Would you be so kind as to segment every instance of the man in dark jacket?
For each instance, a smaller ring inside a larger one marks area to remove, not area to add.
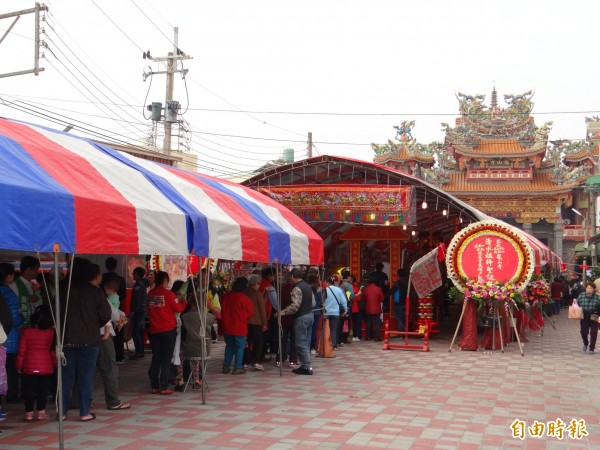
[[[291,293],[291,304],[280,312],[281,316],[294,315],[294,328],[295,342],[300,361],[300,367],[293,370],[294,374],[305,375],[313,375],[313,370],[310,365],[310,346],[312,327],[314,319],[313,310],[316,304],[312,289],[302,278],[302,272],[298,267],[291,270],[291,280],[295,285]]]
[[[146,313],[146,304],[147,282],[145,278],[145,269],[141,267],[137,267],[131,272],[135,283],[132,290],[132,294],[130,306],[130,314],[127,320],[131,322],[132,332],[131,336],[135,347],[135,354],[129,358],[134,359],[144,357],[145,353],[144,344],[144,336]]]
[[[397,271],[398,279],[394,284],[391,291],[391,295],[393,302],[394,313],[396,317],[397,327],[397,331],[405,331],[406,300],[408,285],[407,274],[405,269],[400,269]]]

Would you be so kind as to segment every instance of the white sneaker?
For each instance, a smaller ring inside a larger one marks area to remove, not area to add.
[[[316,356],[316,351],[315,349],[311,349],[310,354],[314,356],[315,354]]]
[[[252,366],[254,370],[264,371],[264,368],[262,364],[258,364],[258,363]]]

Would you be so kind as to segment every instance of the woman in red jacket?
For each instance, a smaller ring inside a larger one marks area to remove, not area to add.
[[[32,421],[34,417],[34,402],[37,402],[37,420],[48,419],[45,410],[48,387],[57,362],[53,347],[55,332],[53,326],[53,319],[49,307],[45,305],[38,306],[30,318],[31,327],[25,328],[20,338],[16,364],[17,371],[22,374],[23,392],[25,403],[25,421]]]
[[[174,313],[183,313],[188,303],[184,300],[178,302],[176,294],[168,289],[169,281],[169,274],[160,270],[156,275],[156,287],[149,291],[147,295],[148,316],[150,324],[149,337],[152,354],[151,364],[148,373],[151,384],[151,390],[152,394],[170,395],[174,392],[168,389],[169,374],[177,333],[177,321]]]
[[[248,323],[254,313],[254,308],[252,300],[244,293],[248,286],[248,280],[244,277],[239,277],[234,282],[232,286],[232,291],[225,296],[221,302],[222,327],[226,346],[224,353],[223,372],[225,374],[229,373],[234,356],[235,358],[234,375],[243,374],[246,372],[242,365],[248,327]]]

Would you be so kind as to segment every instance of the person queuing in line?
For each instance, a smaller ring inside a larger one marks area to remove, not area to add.
[[[12,321],[12,329],[7,335],[6,341],[2,344],[6,352],[6,361],[5,366],[6,370],[7,384],[6,401],[9,403],[19,403],[19,375],[16,366],[16,362],[19,340],[19,330],[24,322],[24,317],[20,310],[19,299],[13,290],[9,287],[14,280],[15,270],[12,264],[8,263],[0,263],[0,293],[4,298],[10,310]]]
[[[152,354],[152,358],[148,374],[151,386],[151,394],[171,395],[173,391],[168,389],[171,364],[171,360],[173,356],[177,334],[177,320],[174,314],[183,312],[188,304],[185,300],[179,302],[175,293],[168,289],[170,280],[167,272],[159,271],[156,275],[156,286],[147,295],[147,308],[150,324],[149,337]]]
[[[339,341],[340,317],[343,317],[347,312],[346,308],[347,306],[346,296],[343,290],[339,287],[341,280],[340,276],[338,274],[334,274],[328,279],[326,283],[324,307],[329,320],[331,340],[333,349],[336,350],[340,348],[343,344]]]
[[[313,370],[311,366],[310,351],[310,341],[313,322],[314,321],[313,310],[316,304],[312,289],[302,278],[302,271],[298,267],[291,270],[291,278],[295,286],[291,294],[291,304],[280,312],[282,317],[289,315],[294,316],[294,330],[295,342],[300,361],[300,367],[293,369],[292,372],[298,375],[313,375]]]
[[[41,303],[41,298],[35,294],[32,282],[35,280],[40,268],[40,260],[31,256],[25,256],[20,260],[19,277],[15,276],[14,282],[9,286],[17,296],[19,300],[19,305],[20,311],[23,316],[23,322],[22,326],[28,326],[30,323],[30,316]]]
[[[279,367],[289,357],[288,366],[296,366],[297,362],[297,352],[295,344],[294,329],[294,318],[291,316],[281,316],[281,331],[282,335],[281,342],[281,347],[279,350],[276,362],[276,366]],[[281,291],[281,309],[287,308],[291,303],[291,293],[295,286],[291,278],[291,273],[288,273],[284,278],[284,282]]]
[[[362,325],[364,321],[364,317],[365,313],[364,308],[364,302],[362,299],[362,286],[359,287],[356,282],[356,277],[352,275],[352,284],[354,292],[355,292],[353,300],[351,312],[352,316],[353,337],[352,340],[354,342],[359,342],[362,337]]]
[[[5,420],[7,416],[6,412],[3,408],[3,400],[7,392],[6,371],[6,348],[2,345],[0,345],[0,421]],[[0,294],[0,325],[1,325],[5,335],[8,336],[13,328],[12,315],[9,307],[2,294]],[[2,433],[0,430],[0,437]]]
[[[152,269],[146,273],[146,286],[147,292],[148,292],[156,287],[156,279],[157,271]]]
[[[397,269],[398,280],[394,284],[391,290],[391,294],[393,301],[393,307],[396,318],[397,328],[398,331],[405,331],[406,301],[408,286],[407,271],[404,269]]]
[[[351,313],[353,306],[353,300],[355,296],[355,293],[353,288],[351,275],[349,270],[344,270],[341,274],[342,278],[341,282],[340,287],[344,292],[346,296],[347,302],[347,306],[346,311]],[[339,342],[345,343],[349,343],[348,336],[349,338],[349,332],[351,328],[351,314],[347,314],[342,318],[340,326],[340,331],[338,337]]]
[[[577,299],[578,305],[582,308],[584,315],[583,319],[580,320],[580,332],[583,342],[583,352],[589,351],[592,356],[595,351],[595,347],[597,339],[599,325],[597,320],[592,320],[592,314],[597,316],[600,315],[600,297],[596,292],[596,287],[593,281],[587,281],[585,287],[585,292],[581,293]]]
[[[256,370],[263,371],[264,367],[261,363],[264,355],[263,346],[264,341],[263,334],[267,329],[266,297],[260,291],[261,277],[257,275],[249,275],[248,280],[248,287],[244,293],[252,300],[253,306],[253,316],[248,320],[247,343],[247,351],[245,357],[247,364]]]
[[[130,409],[130,404],[119,399],[119,366],[116,361],[115,350],[113,340],[116,334],[115,330],[122,325],[124,313],[118,309],[119,301],[116,291],[119,285],[119,280],[115,278],[109,278],[106,282],[104,287],[107,294],[107,300],[111,307],[111,319],[105,326],[100,328],[100,333],[101,337],[97,362],[97,367],[103,382],[104,390],[105,403],[108,410],[115,410]]]
[[[191,370],[193,374],[193,379],[194,387],[199,388],[202,383],[202,377],[200,365],[200,361],[196,360],[191,364],[190,358],[197,358],[206,357],[211,355],[211,348],[210,344],[211,338],[208,322],[205,326],[204,332],[202,329],[202,321],[200,316],[199,305],[196,299],[192,297],[189,303],[189,309],[181,314],[182,328],[182,364],[177,366],[178,372],[176,380],[182,382],[176,382],[175,390],[179,391],[183,391],[185,387],[185,381]],[[203,354],[203,345],[205,346]]]
[[[376,268],[369,276],[369,281],[374,283],[378,285],[381,289],[384,294],[384,298],[388,298],[389,290],[389,278],[387,274],[384,270],[384,263],[380,262],[376,264]]]
[[[270,361],[271,357],[278,353],[279,338],[278,340],[278,322],[275,318],[274,313],[279,308],[279,300],[277,296],[277,292],[274,285],[275,272],[272,267],[266,267],[262,269],[261,274],[262,279],[259,290],[265,299],[265,305],[268,322],[268,328],[263,334],[264,343],[263,344],[263,349],[266,353],[264,359]]]
[[[369,279],[369,284],[362,290],[362,297],[365,301],[366,325],[366,341],[370,340],[381,341],[380,332],[381,323],[382,303],[385,297],[383,292],[379,285],[373,280]]]
[[[234,364],[233,375],[245,374],[246,370],[243,367],[243,358],[248,328],[248,322],[254,313],[254,308],[252,300],[245,293],[248,287],[248,280],[244,277],[239,277],[232,283],[232,291],[225,295],[221,303],[222,326],[225,343],[226,345],[224,353],[223,367],[222,372],[227,375],[231,370],[232,360]]]
[[[93,387],[93,378],[97,362],[101,337],[98,331],[100,327],[104,327],[110,320],[112,315],[111,308],[102,289],[98,287],[102,278],[101,269],[86,259],[77,257],[72,260],[69,277],[64,280],[64,288],[60,289],[61,319],[63,325],[64,335],[63,350],[65,362],[62,372],[63,404],[66,409],[70,403],[70,397],[76,380],[77,382],[80,420],[85,422],[96,419],[96,415],[90,412]],[[67,418],[67,414],[63,412],[63,419]],[[70,291],[67,283],[70,283]]]
[[[136,267],[132,273],[134,284],[132,291],[130,306],[130,314],[127,320],[132,323],[132,338],[135,350],[135,354],[129,358],[134,359],[145,357],[144,333],[145,329],[146,310],[147,281],[144,277],[146,272],[144,268],[140,267]]]
[[[102,276],[101,288],[105,289],[106,282],[110,279],[114,279],[118,280],[118,286],[116,290],[119,304],[116,309],[123,311],[125,307],[126,291],[126,286],[125,279],[116,272],[118,263],[116,258],[112,257],[108,257],[105,261],[106,272]],[[115,353],[117,364],[124,364],[126,363],[124,348],[124,328],[115,329],[115,336],[113,340],[115,348]]]
[[[21,334],[16,364],[18,372],[22,374],[23,393],[25,406],[25,421],[32,421],[34,417],[34,406],[38,406],[36,418],[44,421],[48,416],[45,410],[51,379],[57,364],[55,349],[55,333],[52,314],[48,305],[39,305],[30,317],[30,327],[26,327]]]
[[[308,269],[306,282],[311,286],[315,300],[315,308],[313,308],[313,326],[311,332],[311,336],[310,351],[311,355],[316,355],[319,346],[318,337],[318,332],[321,320],[322,312],[322,286],[318,271],[314,269]]]
[[[206,305],[206,327],[210,332],[211,340],[209,343],[209,348],[211,343],[216,343],[218,339],[218,336],[215,325],[221,316],[221,307],[219,294],[215,288],[210,271],[206,269],[202,269],[202,285],[203,285],[201,301]]]

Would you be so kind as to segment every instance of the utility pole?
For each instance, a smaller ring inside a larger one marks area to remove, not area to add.
[[[12,12],[10,13],[0,14],[0,19],[15,17],[14,21],[12,23],[7,29],[4,34],[0,39],[0,45],[10,32],[22,15],[33,13],[35,14],[34,35],[34,68],[32,69],[0,74],[0,78],[22,75],[32,73],[38,77],[39,72],[46,70],[39,67],[39,61],[40,53],[39,55],[40,39],[40,28],[39,24],[40,18],[40,11],[48,11],[48,7],[36,2],[34,8]]]
[[[308,132],[307,152],[307,156],[308,158],[312,158],[313,141],[312,138],[312,132]]]
[[[150,57],[149,52],[144,54],[144,58],[149,57],[152,61],[159,62],[166,62],[166,71],[151,72],[148,74],[144,74],[144,81],[147,76],[162,74],[166,74],[166,83],[164,115],[164,130],[163,151],[168,155],[171,151],[172,129],[172,124],[178,121],[179,102],[173,100],[174,84],[174,73],[180,73],[187,74],[187,69],[176,69],[176,62],[182,60],[192,59],[192,57],[187,55],[178,48],[178,27],[174,27],[174,42],[173,51],[168,53],[167,57]],[[156,121],[160,121],[160,108],[163,106],[155,102],[147,108],[153,112],[152,120]],[[155,115],[156,108],[159,108],[159,114]]]

